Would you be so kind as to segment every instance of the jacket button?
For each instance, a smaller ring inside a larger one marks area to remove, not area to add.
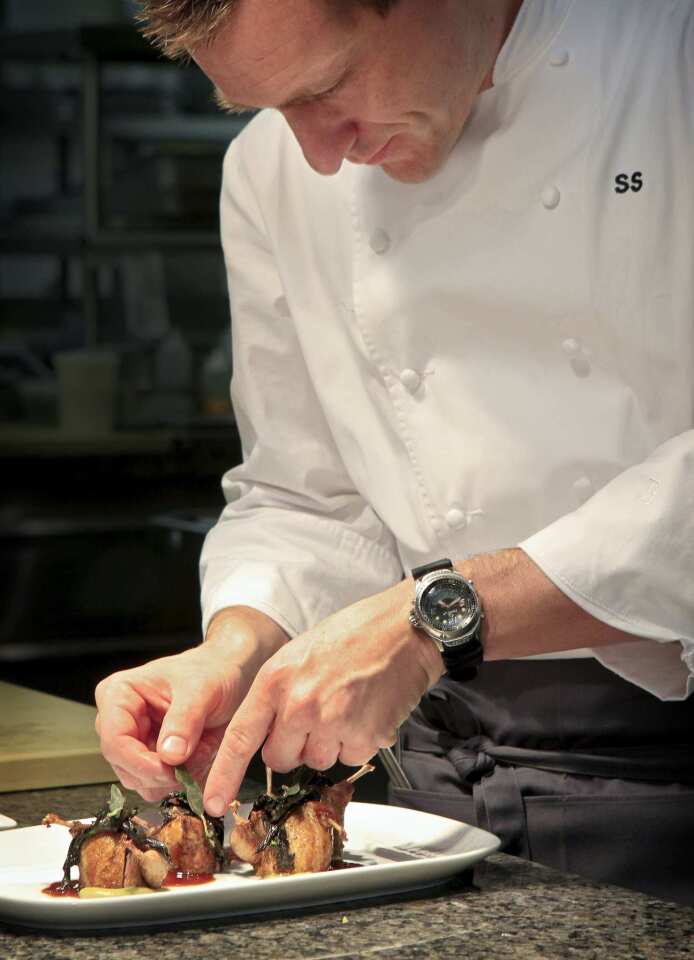
[[[447,511],[445,517],[447,525],[454,529],[459,529],[467,525],[467,519],[465,513],[460,508],[454,507]]]
[[[541,197],[542,203],[546,209],[550,210],[554,209],[559,205],[561,197],[559,189],[555,186],[549,186],[543,190]]]
[[[370,246],[375,253],[380,255],[384,254],[389,250],[391,243],[390,237],[386,231],[379,228],[372,233],[370,240]]]
[[[581,342],[576,338],[567,338],[562,343],[562,349],[567,356],[574,357],[578,355],[581,351]]]
[[[415,370],[407,368],[403,370],[400,375],[400,380],[405,389],[414,394],[421,384],[421,377]]]
[[[569,62],[570,56],[569,51],[565,49],[558,49],[553,51],[549,60],[550,65],[554,67],[560,67],[564,66]]]
[[[582,500],[586,499],[593,493],[593,486],[590,478],[586,476],[582,476],[573,482],[573,488],[578,497]]]

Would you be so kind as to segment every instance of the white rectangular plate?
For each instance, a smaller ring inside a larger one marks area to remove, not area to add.
[[[68,828],[39,826],[17,829],[0,835],[0,919],[25,926],[75,929],[126,927],[254,913],[377,896],[436,884],[463,871],[499,848],[499,838],[478,828],[435,815],[397,807],[353,802],[347,807],[345,824],[348,836],[344,858],[364,865],[358,868],[264,880],[254,877],[248,864],[233,864],[229,873],[217,875],[212,883],[114,899],[82,900],[74,898],[53,898],[41,893],[42,887],[61,878],[61,869],[70,839]]]

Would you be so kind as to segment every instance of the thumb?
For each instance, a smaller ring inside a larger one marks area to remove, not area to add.
[[[171,703],[163,719],[157,741],[157,753],[165,763],[172,765],[182,764],[189,758],[199,743],[211,707],[209,694],[198,684],[184,686],[173,691]]]

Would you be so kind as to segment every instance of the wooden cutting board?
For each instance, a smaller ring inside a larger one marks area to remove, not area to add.
[[[94,727],[95,708],[0,681],[0,793],[20,790],[116,781],[117,777],[101,755]]]

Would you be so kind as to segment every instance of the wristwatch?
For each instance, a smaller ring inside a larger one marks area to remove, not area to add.
[[[444,558],[412,569],[415,585],[415,595],[409,619],[412,626],[423,631],[432,639],[441,653],[449,676],[453,679],[463,681],[474,679],[483,657],[483,647],[481,641],[481,632],[484,615],[479,597],[472,582],[453,569],[452,560]]]

